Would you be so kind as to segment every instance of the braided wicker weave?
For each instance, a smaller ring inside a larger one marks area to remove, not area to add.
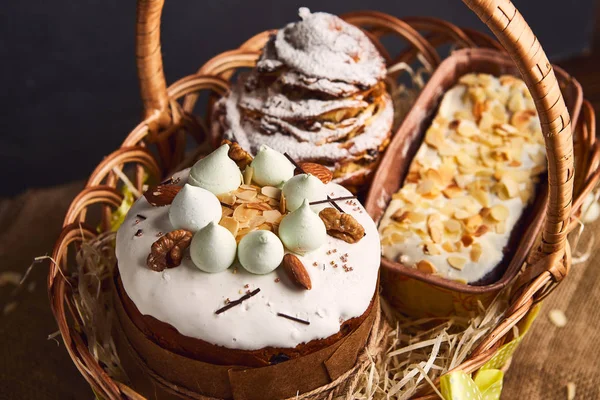
[[[254,36],[237,49],[225,52],[208,61],[194,74],[181,79],[167,87],[163,71],[160,44],[160,21],[164,0],[137,0],[136,57],[145,113],[143,121],[131,131],[118,150],[106,157],[93,172],[84,189],[73,201],[64,220],[63,230],[53,251],[54,263],[49,270],[48,287],[51,306],[69,354],[84,377],[99,396],[111,399],[123,398],[138,399],[143,398],[124,383],[108,375],[89,349],[74,299],[72,254],[82,243],[97,236],[96,224],[103,231],[109,231],[111,214],[122,203],[121,187],[126,179],[141,192],[144,181],[158,182],[165,175],[191,164],[198,155],[205,154],[212,148],[215,138],[209,138],[208,119],[195,116],[193,112],[200,92],[208,92],[213,100],[225,94],[229,86],[228,80],[238,68],[253,67],[271,31],[267,31]],[[403,20],[378,12],[355,12],[342,17],[347,21],[363,28],[381,50],[390,65],[420,61],[427,70],[433,71],[441,61],[435,47],[448,43],[461,47],[487,47],[506,50],[514,60],[535,101],[545,138],[549,165],[549,201],[541,242],[528,267],[517,283],[522,287],[511,299],[511,306],[502,322],[486,337],[457,370],[474,372],[493,356],[514,326],[568,274],[571,255],[566,235],[577,225],[572,210],[578,210],[586,194],[593,189],[600,175],[597,169],[600,159],[595,136],[594,113],[588,103],[584,103],[582,117],[576,131],[576,158],[574,152],[571,121],[551,65],[536,38],[520,14],[508,0],[463,0],[496,35],[502,46],[486,35],[433,18],[407,18]],[[411,46],[393,58],[378,41],[383,36],[392,34],[398,37]],[[334,391],[337,381],[313,394],[343,395],[355,384],[350,375],[362,367],[358,365],[343,377],[345,384]],[[191,157],[184,158],[188,137],[192,137],[197,145],[197,152]],[[377,326],[369,344],[372,349],[376,348],[382,335]],[[427,32],[428,36],[422,36],[419,31]]]

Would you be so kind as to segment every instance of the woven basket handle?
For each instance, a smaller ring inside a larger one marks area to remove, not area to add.
[[[573,147],[570,117],[552,67],[539,42],[522,16],[509,0],[463,0],[492,31],[505,48],[517,66],[534,100],[541,123],[542,130],[545,140],[548,162],[549,200],[542,237],[542,252],[548,254],[562,251],[565,245],[568,222],[570,216],[573,192]]]
[[[136,18],[136,60],[145,119],[152,119],[158,123],[159,127],[167,127],[170,122],[170,115],[168,109],[169,102],[167,92],[167,87],[163,68],[160,38],[160,25],[164,0],[138,0]]]

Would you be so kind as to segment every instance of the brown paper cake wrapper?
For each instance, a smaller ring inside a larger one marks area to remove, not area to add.
[[[352,368],[356,364],[359,353],[365,346],[379,310],[379,297],[376,293],[370,312],[363,322],[352,333],[328,347],[307,355],[278,364],[256,368],[215,365],[189,358],[164,349],[146,336],[131,320],[124,308],[113,281],[114,300],[116,313],[114,335],[117,349],[122,365],[129,377],[135,390],[149,399],[209,399],[260,400],[279,399],[296,396],[329,384]]]
[[[456,315],[467,315],[478,310],[478,303],[488,304],[517,274],[535,243],[542,226],[547,205],[547,183],[540,184],[534,203],[526,209],[513,234],[505,252],[505,260],[477,285],[469,285],[422,272],[414,268],[383,258],[381,272],[382,294],[394,307],[407,314],[417,317],[430,317]],[[455,52],[440,64],[424,88],[390,144],[375,175],[365,206],[370,215],[377,223],[384,213],[391,197],[402,185],[410,163],[419,148],[444,93],[456,84],[461,76],[470,73],[485,73],[497,76],[504,75],[520,76],[515,64],[506,53],[487,49],[464,49]],[[555,72],[572,119],[572,124],[576,125],[582,103],[582,93],[580,84],[560,68],[555,67]]]

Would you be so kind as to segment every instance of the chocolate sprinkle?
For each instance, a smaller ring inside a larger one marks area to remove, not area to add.
[[[136,237],[138,237],[142,236],[142,229],[138,229],[136,233],[135,234]]]
[[[303,173],[305,173],[305,172],[301,167],[288,153],[284,153],[284,156],[299,170]]]
[[[329,197],[325,200],[321,200],[315,201],[309,203],[310,205],[314,205],[327,203],[331,203],[337,201],[347,200],[351,199],[355,199],[358,197],[354,196],[347,196],[335,198],[331,198],[330,196],[326,196]]]
[[[144,220],[148,218],[140,214],[137,214],[136,217],[141,220]]]
[[[300,319],[286,314],[280,313],[278,311],[277,316],[281,317],[297,322],[307,325],[310,325],[310,322],[305,320]]]
[[[173,183],[173,179],[172,177],[168,179],[162,182],[161,181],[161,185],[166,185],[171,184]]]
[[[242,303],[243,301],[248,299],[252,297],[260,292],[260,288],[258,288],[253,291],[246,294],[240,298],[236,300],[232,301],[225,306],[215,311],[215,314],[220,314]]]

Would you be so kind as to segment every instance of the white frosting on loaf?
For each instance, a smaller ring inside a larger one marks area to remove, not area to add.
[[[503,259],[512,232],[527,206],[535,196],[535,184],[546,166],[544,142],[532,99],[525,85],[521,80],[508,76],[498,78],[482,74],[469,74],[461,78],[459,83],[445,94],[436,116],[427,132],[423,143],[414,158],[404,185],[393,197],[380,223],[383,256],[388,259],[454,280],[476,283],[493,270]]]
[[[255,275],[244,270],[236,261],[231,268],[223,272],[211,274],[200,272],[189,257],[184,257],[181,266],[160,272],[151,271],[145,264],[149,249],[159,233],[173,230],[168,218],[169,206],[153,207],[142,196],[132,207],[117,234],[116,252],[121,279],[126,292],[142,314],[152,316],[175,327],[181,334],[233,349],[255,350],[269,346],[292,348],[299,344],[328,337],[339,332],[340,322],[362,315],[367,309],[375,293],[380,259],[380,244],[376,226],[361,206],[337,202],[345,211],[352,214],[365,229],[366,235],[360,242],[352,245],[328,235],[325,245],[299,258],[309,273],[312,283],[312,290],[298,290],[281,268],[264,275]],[[259,293],[241,304],[216,316],[215,311],[225,305],[226,299],[235,300],[256,287],[261,289]],[[331,183],[327,185],[327,193],[333,197],[347,196],[351,193],[339,186]],[[310,325],[301,324],[277,316],[278,312],[310,321]],[[184,171],[176,175],[186,181],[188,172]],[[147,218],[142,221],[136,220],[139,213]],[[141,236],[135,236],[139,229],[143,230]],[[353,269],[346,272],[345,264]]]

